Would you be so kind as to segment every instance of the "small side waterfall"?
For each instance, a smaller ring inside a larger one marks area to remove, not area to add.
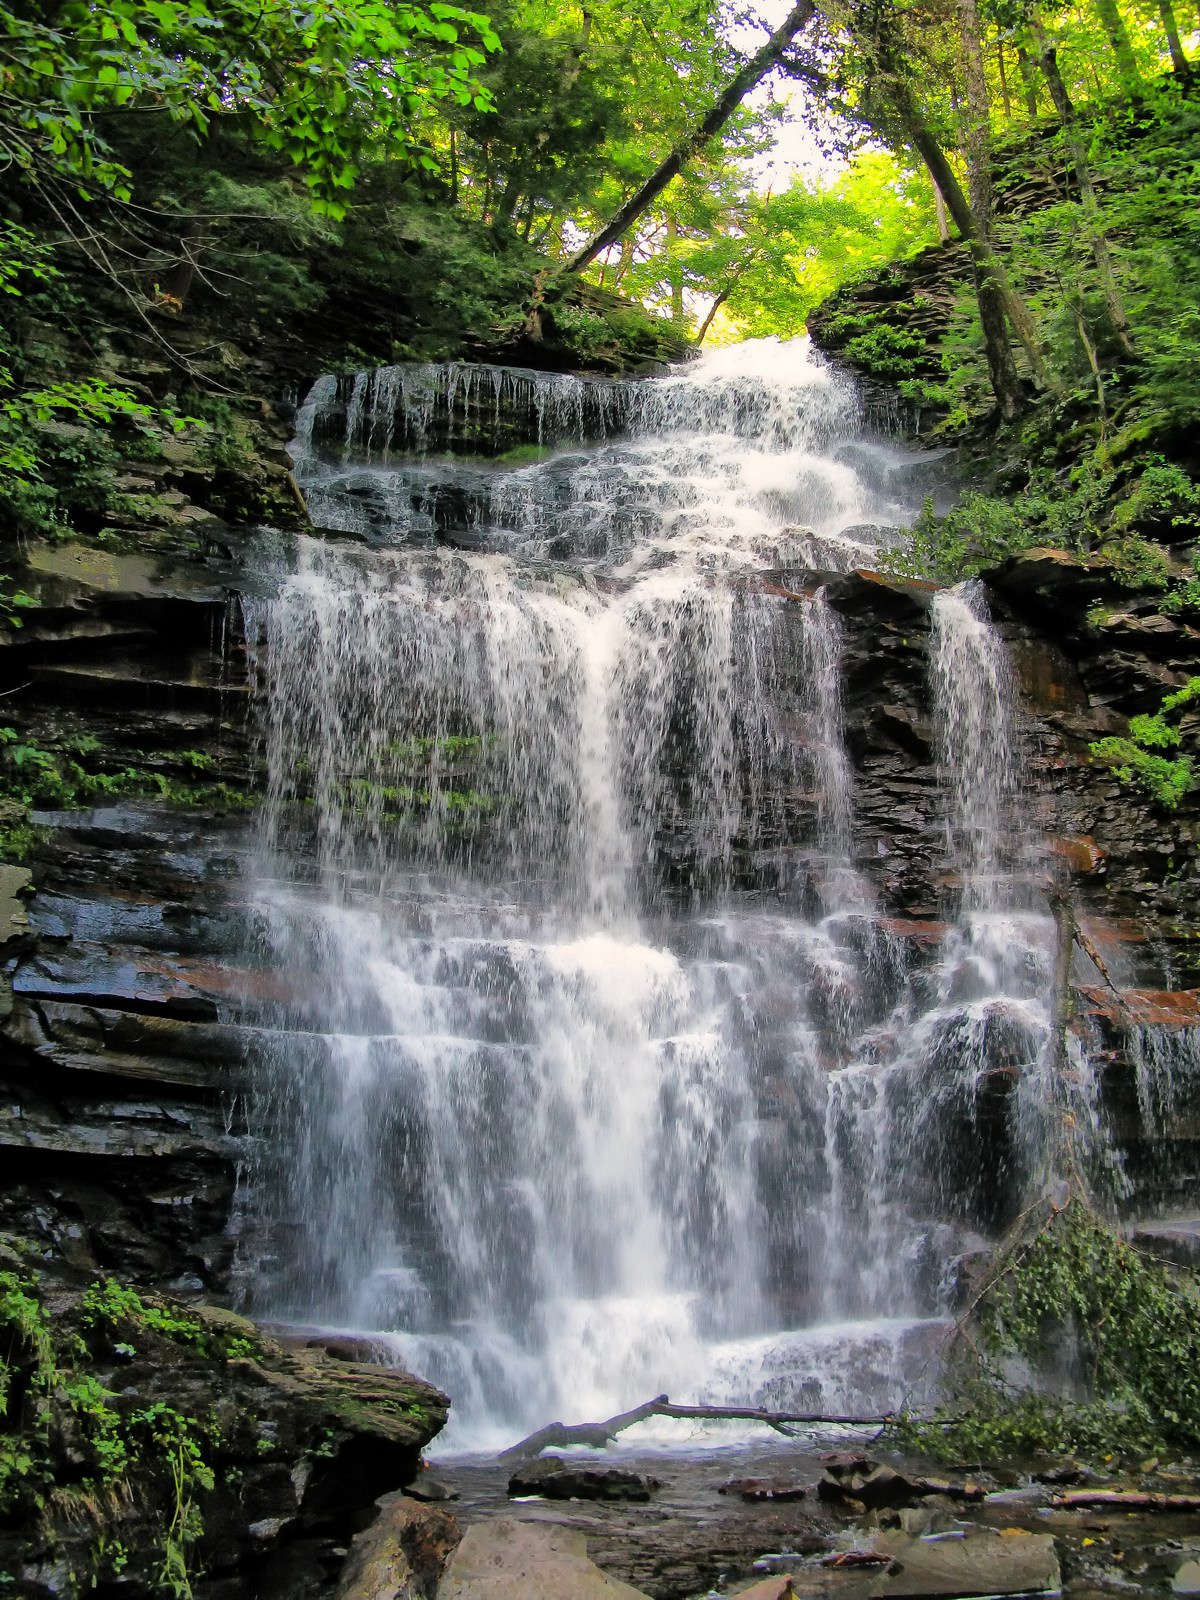
[[[956,1264],[1019,1191],[1035,1140],[1054,931],[1037,880],[1046,873],[1024,790],[1016,698],[1001,642],[971,588],[933,599],[928,668],[943,783],[944,908],[934,950],[894,933],[856,851],[854,778],[844,710],[843,620],[813,570],[836,574],[870,562],[928,488],[929,464],[862,433],[852,394],[799,347],[767,343],[709,357],[664,380],[617,384],[460,368],[391,369],[316,384],[300,414],[297,469],[321,521],[367,542],[302,538],[270,567],[250,623],[270,780],[254,894],[265,952],[285,991],[259,1066],[260,1114],[272,1133],[251,1186],[257,1307],[281,1318],[362,1330],[452,1393],[459,1446],[561,1417],[603,1416],[654,1393],[845,1408],[898,1403],[952,1302]],[[519,428],[537,446],[533,461],[448,460],[430,452]]]

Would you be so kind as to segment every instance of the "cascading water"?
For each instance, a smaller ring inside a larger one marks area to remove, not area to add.
[[[622,384],[458,368],[394,369],[316,384],[300,414],[297,468],[318,520],[355,538],[298,540],[250,618],[271,784],[254,891],[271,964],[287,987],[260,1068],[262,1116],[272,1133],[252,1186],[259,1309],[300,1322],[357,1328],[452,1393],[459,1445],[559,1417],[603,1417],[653,1393],[834,1408],[891,1404],[927,1356],[925,1332],[947,1309],[948,1275],[996,1187],[967,1150],[993,1081],[1032,1077],[1048,1031],[1050,921],[1029,892],[1037,841],[1021,827],[1015,704],[1000,643],[970,590],[934,600],[931,660],[957,909],[935,962],[918,971],[886,929],[853,852],[853,782],[842,721],[841,622],[820,586],[779,575],[867,565],[928,488],[927,462],[862,434],[851,392],[803,347],[768,341],[707,357],[665,379]],[[537,459],[452,461],[422,448],[504,441],[516,417]]]

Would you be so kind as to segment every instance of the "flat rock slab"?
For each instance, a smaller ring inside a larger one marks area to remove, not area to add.
[[[806,1486],[787,1479],[741,1478],[729,1480],[718,1488],[718,1493],[725,1495],[736,1495],[748,1503],[757,1503],[767,1501],[789,1502],[804,1499],[808,1495]]]
[[[437,1592],[439,1600],[649,1600],[644,1593],[606,1575],[587,1558],[587,1538],[582,1532],[551,1524],[499,1519],[471,1525],[451,1559]]]
[[[967,1600],[971,1596],[1028,1595],[1059,1592],[1061,1576],[1052,1536],[1016,1532],[1002,1534],[974,1527],[961,1538],[921,1539],[894,1533],[881,1534],[872,1542],[872,1552],[890,1557],[887,1567],[794,1572],[791,1579],[797,1597],[829,1596],[833,1600]]]
[[[970,1530],[964,1538],[914,1539],[899,1535],[883,1535],[874,1543],[877,1550],[893,1557],[893,1565],[877,1579],[872,1592],[881,1596],[936,1597],[1034,1593],[1060,1590],[1061,1576],[1052,1536],[1020,1533],[999,1534],[984,1530]]]

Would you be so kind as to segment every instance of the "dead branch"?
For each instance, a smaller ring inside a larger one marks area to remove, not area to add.
[[[1200,1495],[1166,1494],[1117,1490],[1099,1491],[1074,1491],[1055,1496],[1050,1500],[1053,1507],[1063,1509],[1103,1508],[1168,1512],[1200,1511]]]
[[[820,1413],[789,1413],[762,1409],[705,1405],[673,1405],[664,1394],[602,1422],[571,1425],[555,1422],[545,1426],[502,1453],[497,1459],[502,1462],[532,1459],[546,1449],[580,1445],[598,1449],[605,1448],[620,1433],[640,1422],[656,1416],[678,1419],[759,1421],[786,1435],[794,1425],[884,1426],[893,1420],[892,1415],[870,1416],[838,1416]]]

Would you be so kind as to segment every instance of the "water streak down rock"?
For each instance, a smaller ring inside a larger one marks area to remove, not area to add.
[[[356,385],[322,379],[302,412],[297,465],[315,509],[348,539],[257,539],[239,562],[103,584],[46,575],[47,609],[7,642],[7,688],[117,749],[209,751],[222,776],[267,773],[270,801],[255,822],[140,804],[47,815],[26,929],[14,943],[1,1137],[11,1169],[3,1216],[86,1275],[107,1271],[359,1333],[363,1349],[430,1375],[454,1395],[459,1439],[512,1438],[551,1416],[607,1415],[649,1393],[814,1412],[884,1410],[922,1366],[970,1258],[1053,1160],[1043,1059],[1049,943],[1040,883],[1065,857],[1048,835],[1094,839],[1080,894],[1097,950],[1141,999],[1124,1012],[1080,955],[1075,1118],[1137,1215],[1186,1204],[1200,1079],[1195,1010],[1160,963],[1184,890],[1140,891],[1164,827],[1083,758],[1135,694],[1135,634],[1093,639],[1084,623],[1099,577],[1031,555],[984,592],[940,597],[863,571],[931,485],[937,466],[865,433],[852,392],[792,347],[718,355],[665,379],[614,388],[604,429],[573,411],[572,380],[511,380],[543,419],[541,452],[513,462],[398,450],[364,379],[360,432],[346,444],[344,408]],[[259,743],[248,739],[239,622],[248,636]],[[476,400],[510,381],[485,370],[453,381]],[[1155,671],[1181,671],[1174,644],[1155,637]]]
[[[845,640],[871,581],[858,577],[929,487],[931,464],[864,433],[851,392],[797,346],[767,344],[714,355],[663,381],[603,386],[525,374],[396,369],[317,385],[302,412],[296,469],[320,518],[371,543],[303,540],[266,559],[265,592],[249,617],[270,787],[254,890],[269,960],[294,986],[256,1070],[263,1153],[249,1188],[242,1272],[274,1315],[359,1329],[454,1393],[459,1441],[517,1433],[551,1415],[604,1415],[660,1387],[708,1401],[838,1410],[887,1408],[920,1369],[954,1300],[957,1259],[1006,1218],[1051,1160],[1045,1075],[1052,926],[1043,900],[1048,854],[1027,784],[1015,676],[982,594],[876,589],[873,659],[893,649],[906,685],[886,715],[940,782],[921,798],[926,934],[914,938],[887,913],[857,815],[855,664]],[[419,448],[446,444],[451,420],[505,407],[535,419],[539,457],[528,464],[450,466]],[[1092,1078],[1081,1070],[1080,1107],[1095,1121]]]

